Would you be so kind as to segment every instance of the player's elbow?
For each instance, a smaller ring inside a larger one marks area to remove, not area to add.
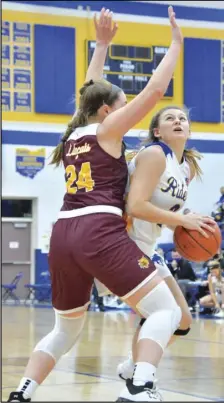
[[[139,215],[140,215],[141,207],[141,203],[140,203],[137,201],[133,200],[129,200],[127,203],[127,212],[130,217],[136,218],[140,218]]]
[[[158,102],[164,95],[165,91],[166,93],[166,89],[164,89],[162,85],[158,83],[156,83],[152,84],[152,85],[150,93],[151,91],[151,98],[152,98],[154,102]]]

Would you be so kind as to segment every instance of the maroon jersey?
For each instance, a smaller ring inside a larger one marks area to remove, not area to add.
[[[106,205],[117,207],[124,211],[124,200],[128,174],[127,164],[124,155],[117,159],[109,155],[102,149],[98,143],[96,135],[98,124],[92,124],[85,127],[77,128],[72,134],[64,145],[64,156],[63,161],[65,169],[65,177],[67,191],[64,197],[64,201],[61,211],[77,209],[89,206]]]

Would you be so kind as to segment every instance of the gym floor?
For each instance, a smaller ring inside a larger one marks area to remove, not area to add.
[[[98,312],[88,312],[83,333],[75,347],[59,361],[54,370],[36,392],[32,401],[116,401],[120,391],[124,384],[116,375],[116,365],[125,359],[130,349],[132,337],[137,323],[136,315],[128,311],[109,311],[104,313]],[[196,317],[189,335],[180,339],[166,350],[158,372],[159,386],[165,401],[224,401],[224,319],[204,319]],[[22,376],[29,357],[36,343],[51,330],[54,322],[54,314],[52,309],[15,306],[4,306],[2,312],[3,331],[2,366],[2,401],[6,401],[10,392],[16,389]]]

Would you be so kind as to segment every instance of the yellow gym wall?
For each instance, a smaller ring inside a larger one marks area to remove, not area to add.
[[[85,18],[49,15],[50,14],[41,14],[2,10],[2,21],[21,22],[35,24],[42,24],[59,26],[72,27],[76,29],[76,53],[75,57],[76,63],[76,97],[78,97],[78,90],[84,82],[86,70],[86,59],[85,40],[95,40],[94,26],[92,20]],[[169,46],[171,37],[171,34],[169,26],[128,22],[119,22],[119,29],[113,43],[118,44],[144,46]],[[148,123],[153,113],[160,108],[170,104],[182,105],[183,101],[183,51],[178,62],[174,78],[174,96],[172,100],[161,100],[156,107],[153,112],[149,113],[147,117],[138,124],[135,128],[148,129]],[[2,115],[3,120],[8,121],[42,122],[53,123],[67,123],[71,117],[67,115],[50,115],[33,113],[15,112],[3,112]],[[184,37],[216,39],[224,40],[224,31],[204,28],[194,28],[186,27],[182,29]],[[197,132],[224,133],[224,123],[215,124],[201,123],[192,123],[192,131]],[[34,76],[32,80],[34,83]]]

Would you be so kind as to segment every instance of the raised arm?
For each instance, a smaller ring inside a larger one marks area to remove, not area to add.
[[[166,54],[153,74],[145,88],[129,103],[125,106],[109,115],[100,126],[98,135],[104,140],[111,138],[121,140],[125,133],[133,127],[146,116],[149,112],[163,96],[167,89],[174,72],[181,49],[183,40],[181,32],[175,20],[175,14],[172,7],[169,7],[168,10],[170,22],[172,30],[172,42]]]
[[[113,13],[108,9],[102,8],[99,19],[98,21],[95,13],[94,18],[94,22],[96,34],[96,47],[93,54],[91,61],[86,74],[85,81],[93,80],[100,80],[103,74],[103,70],[107,54],[108,48],[117,31],[118,27],[117,23],[113,23]]]

